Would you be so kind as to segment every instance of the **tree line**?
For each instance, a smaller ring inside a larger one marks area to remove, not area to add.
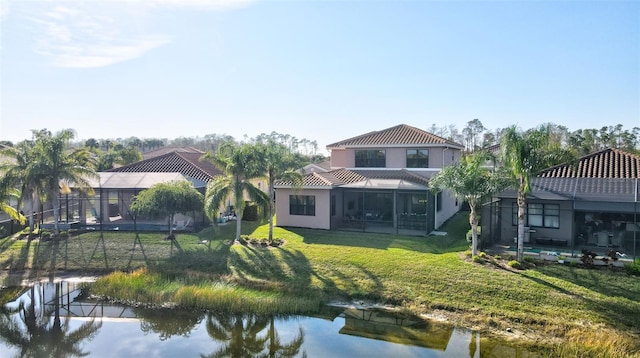
[[[565,126],[552,123],[546,123],[535,128],[547,131],[550,141],[562,147],[572,147],[578,155],[583,156],[608,148],[617,148],[631,153],[640,154],[640,127],[634,127],[630,129],[626,129],[620,124],[605,126],[600,128],[582,129],[571,131]],[[473,151],[497,145],[501,142],[502,137],[510,128],[487,129],[479,119],[472,119],[461,131],[454,125],[447,125],[439,127],[433,124],[427,130],[432,133],[442,137],[464,145],[467,151]]]

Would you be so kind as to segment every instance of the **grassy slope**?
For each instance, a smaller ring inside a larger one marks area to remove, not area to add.
[[[524,331],[531,329],[548,336],[556,336],[578,341],[585,339],[585,332],[600,332],[593,345],[602,345],[599,339],[613,341],[620,338],[627,347],[640,330],[640,280],[618,271],[592,270],[560,265],[546,265],[523,271],[510,270],[497,263],[476,264],[464,259],[462,253],[468,246],[463,237],[468,227],[465,215],[461,214],[451,220],[446,229],[448,236],[414,237],[299,229],[275,228],[275,236],[287,240],[283,248],[265,249],[228,244],[234,229],[231,225],[221,226],[219,232],[209,228],[196,235],[179,234],[177,239],[184,250],[170,257],[170,244],[158,234],[141,235],[147,258],[145,262],[138,247],[132,258],[133,233],[104,233],[109,269],[123,270],[146,266],[151,271],[187,283],[217,280],[252,289],[272,289],[325,300],[341,297],[354,298],[367,298],[401,305],[416,312],[425,312],[438,309],[468,326],[501,328],[518,326]],[[58,243],[27,243],[8,239],[0,240],[0,265],[14,269],[106,269],[98,233],[90,233]],[[244,230],[256,236],[266,236],[267,227],[245,222]],[[180,285],[170,285],[176,293]],[[202,240],[210,241],[211,245],[201,244]]]

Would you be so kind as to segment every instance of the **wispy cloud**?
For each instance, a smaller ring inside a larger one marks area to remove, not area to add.
[[[50,2],[46,1],[38,2],[37,11],[30,11],[28,17],[36,39],[35,51],[49,59],[50,64],[58,67],[91,68],[108,66],[141,57],[154,49],[172,42],[171,36],[163,34],[152,34],[145,24],[148,17],[153,15],[154,10],[169,7],[173,9],[222,10],[243,7],[253,1],[247,0],[122,0],[116,1]]]

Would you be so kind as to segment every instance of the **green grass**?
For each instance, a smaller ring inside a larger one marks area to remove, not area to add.
[[[162,240],[163,234],[140,235],[148,259],[137,249],[132,259],[133,233],[104,233],[108,265],[107,269],[97,233],[86,234],[58,242],[30,243],[8,239],[0,240],[0,262],[5,266],[48,272],[59,269],[101,271],[117,270],[130,272],[141,267],[146,269],[130,274],[117,273],[100,280],[94,287],[95,292],[109,296],[128,296],[124,299],[158,303],[169,301],[186,306],[206,308],[221,304],[229,310],[238,309],[237,302],[258,312],[272,308],[278,312],[295,311],[304,312],[332,299],[368,299],[399,305],[416,313],[439,311],[454,323],[483,330],[504,331],[508,326],[532,337],[540,337],[561,355],[631,356],[640,352],[640,280],[622,270],[588,269],[566,265],[534,265],[526,262],[523,270],[511,269],[505,260],[487,255],[476,257],[475,262],[463,252],[469,248],[464,236],[468,228],[466,215],[458,214],[442,229],[449,234],[445,236],[416,237],[301,229],[274,228],[274,237],[286,240],[283,246],[269,249],[231,244],[236,225],[223,225],[217,230],[210,228],[193,235],[179,234],[177,239],[182,250],[171,249],[170,241]],[[257,237],[267,237],[267,225],[243,223],[244,233]],[[91,252],[96,246],[96,255],[89,261]]]

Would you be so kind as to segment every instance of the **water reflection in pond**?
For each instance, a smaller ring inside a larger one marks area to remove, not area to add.
[[[86,355],[100,357],[199,357],[381,357],[498,357],[519,356],[528,352],[479,339],[473,332],[407,316],[395,315],[385,311],[350,308],[327,308],[314,316],[284,316],[222,313],[181,310],[134,308],[81,299],[80,284],[71,282],[42,283],[25,289],[18,294],[3,288],[2,295],[9,294],[17,296],[1,308],[0,323],[0,350],[2,357],[78,357]]]

